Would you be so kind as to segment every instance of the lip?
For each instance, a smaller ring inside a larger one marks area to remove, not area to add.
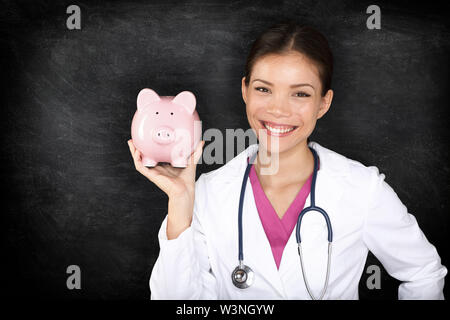
[[[270,125],[272,127],[296,127],[296,126],[288,124],[282,124],[269,121],[261,120],[260,121],[264,126],[264,123],[266,123]]]
[[[291,134],[297,130],[299,126],[295,126],[287,124],[282,124],[274,123],[269,121],[259,120],[263,130],[266,130],[267,134],[267,135],[281,137],[287,136]],[[265,122],[271,126],[276,127],[284,126],[287,127],[293,127],[295,128],[291,131],[284,133],[278,133],[272,132],[265,127],[264,124]]]

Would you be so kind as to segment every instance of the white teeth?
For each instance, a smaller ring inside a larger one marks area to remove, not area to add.
[[[295,129],[294,128],[294,127],[287,129],[281,129],[270,127],[268,124],[264,123],[264,126],[270,131],[274,133],[284,133],[289,132]]]

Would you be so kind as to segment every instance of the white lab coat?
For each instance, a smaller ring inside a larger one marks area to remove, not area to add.
[[[250,181],[247,182],[243,214],[243,233],[244,263],[252,268],[255,274],[253,285],[246,289],[236,288],[232,283],[231,274],[238,263],[238,207],[241,187],[248,156],[256,153],[259,146],[255,143],[219,169],[201,175],[196,183],[193,220],[191,225],[175,239],[167,240],[166,231],[167,214],[158,233],[160,252],[151,274],[150,282],[151,299],[310,299],[303,280],[294,229],[283,252],[281,263],[278,270],[267,238],[258,214]],[[384,180],[385,176],[375,166],[367,167],[359,162],[347,158],[314,142],[308,145],[316,150],[321,161],[316,182],[316,205],[327,211],[333,227],[333,246],[328,289],[323,299],[358,299],[358,285],[365,266],[368,250],[374,254],[391,276],[403,282],[398,289],[398,299],[443,299],[444,278],[447,273],[434,246],[428,241],[418,225],[414,216],[409,213],[394,191]],[[303,217],[301,232],[306,277],[314,295],[318,296],[323,286],[326,274],[327,250],[327,228],[321,213],[311,212]],[[311,200],[309,195],[304,206],[309,206]]]

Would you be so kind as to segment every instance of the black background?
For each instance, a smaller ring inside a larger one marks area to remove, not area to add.
[[[2,1],[0,10],[1,58],[1,177],[2,181],[1,250],[2,297],[21,296],[66,299],[149,299],[148,280],[159,250],[156,234],[167,211],[167,196],[135,170],[127,145],[138,92],[147,86],[162,95],[174,95],[186,89],[194,92],[197,98],[197,109],[203,122],[203,129],[218,128],[224,135],[226,129],[249,129],[240,89],[246,56],[253,40],[274,23],[289,19],[316,27],[328,37],[335,59],[335,71],[332,85],[335,94],[331,110],[318,123],[311,140],[368,166],[377,166],[416,219],[430,242],[436,246],[444,265],[448,266],[449,151],[448,106],[449,93],[448,64],[449,40],[448,5],[429,1],[412,6],[410,2],[360,1],[233,1],[213,2],[160,0],[156,1]],[[381,290],[368,290],[365,284],[368,275],[364,273],[360,283],[360,299],[396,299],[398,283],[383,270]],[[82,290],[68,290],[66,286],[66,268],[70,265],[81,266]],[[381,30],[368,30],[366,9],[371,3],[381,7]],[[66,7],[76,3],[81,9],[81,30],[68,30]],[[200,164],[196,176],[221,166]],[[369,255],[367,265],[380,264],[373,255]]]

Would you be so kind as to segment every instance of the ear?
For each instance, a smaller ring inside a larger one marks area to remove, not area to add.
[[[242,97],[245,103],[247,103],[246,99],[247,93],[247,88],[245,84],[245,77],[243,77],[241,81],[241,85]]]
[[[160,99],[159,95],[154,91],[151,89],[145,88],[140,91],[137,98],[137,108],[138,110],[142,110],[151,103],[159,101]]]
[[[175,96],[175,98],[171,101],[185,108],[190,115],[194,112],[196,105],[196,100],[195,96],[192,92],[188,91],[184,91]]]
[[[329,89],[324,97],[321,98],[321,105],[320,105],[317,119],[320,119],[329,109],[330,108],[334,93],[333,90]]]

